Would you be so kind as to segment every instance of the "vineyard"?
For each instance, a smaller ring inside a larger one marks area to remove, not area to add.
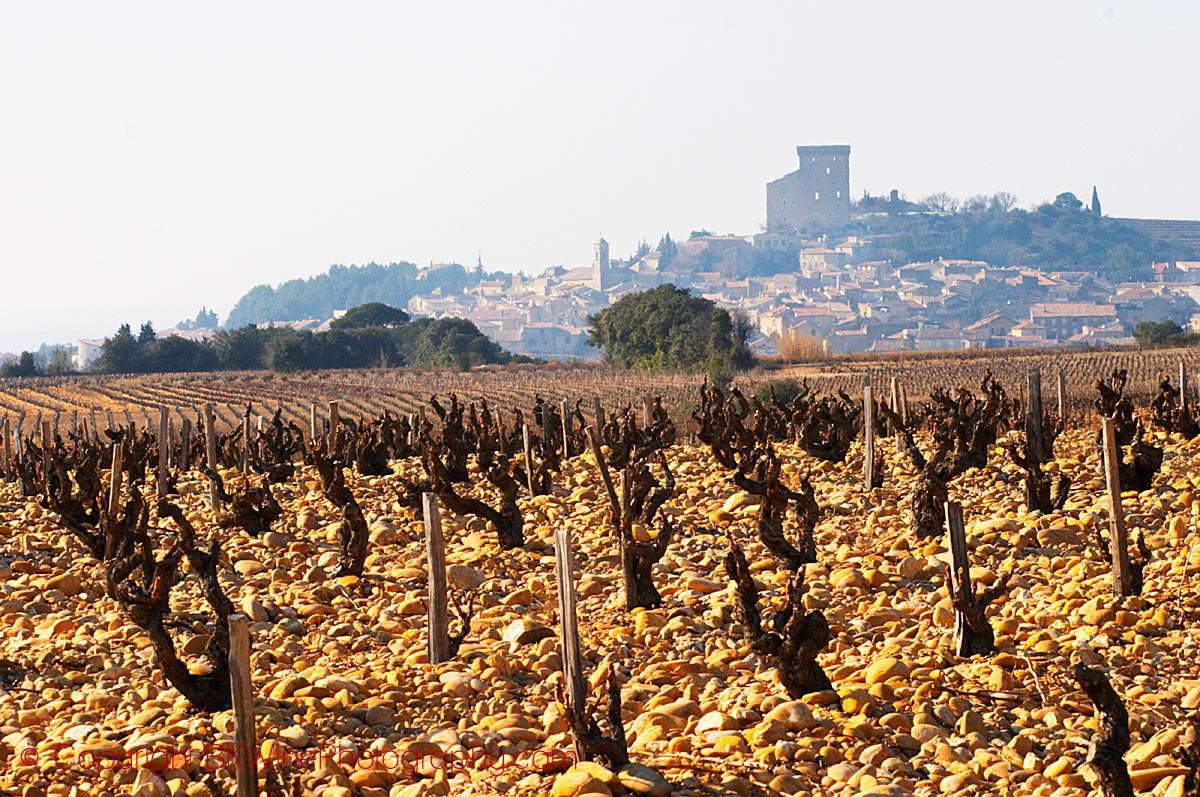
[[[422,795],[1007,795],[1200,797],[1200,471],[1200,421],[1180,368],[1192,376],[1191,352],[860,359],[752,373],[725,388],[691,375],[632,374],[599,368],[513,368],[471,372],[340,371],[287,376],[258,373],[15,380],[0,384],[0,613],[0,790],[27,795],[418,797]],[[786,376],[802,383],[794,397],[770,397],[758,388]]]
[[[545,367],[523,366],[461,372],[398,369],[323,371],[295,375],[249,372],[138,376],[95,376],[0,380],[0,413],[28,418],[33,423],[42,415],[58,424],[97,414],[99,423],[108,424],[107,412],[115,413],[112,423],[149,423],[163,405],[173,413],[194,417],[204,403],[214,403],[217,425],[224,430],[237,426],[248,402],[263,416],[282,409],[283,417],[302,426],[310,424],[313,404],[323,407],[331,400],[340,400],[348,417],[372,417],[381,413],[408,414],[424,408],[430,395],[456,394],[466,401],[486,399],[496,403],[527,404],[540,395],[553,403],[563,398],[597,400],[612,407],[639,402],[647,395],[661,396],[673,419],[686,426],[703,374],[664,375],[595,367]],[[1128,394],[1134,399],[1148,404],[1164,375],[1174,375],[1181,361],[1194,370],[1200,366],[1200,349],[1146,351],[1054,352],[988,352],[969,357],[934,353],[928,356],[899,355],[855,356],[821,364],[755,370],[735,381],[748,394],[771,379],[790,378],[807,381],[815,390],[858,394],[867,377],[886,387],[893,378],[904,384],[910,399],[924,399],[937,386],[978,384],[987,371],[1018,385],[1029,368],[1039,368],[1049,381],[1062,372],[1068,411],[1091,416],[1095,378],[1122,369],[1129,374]]]

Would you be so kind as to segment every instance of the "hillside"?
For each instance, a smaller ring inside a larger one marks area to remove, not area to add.
[[[379,302],[401,308],[405,307],[412,296],[419,293],[430,293],[438,289],[452,293],[458,292],[478,278],[457,264],[451,264],[421,273],[419,266],[403,261],[384,265],[372,263],[361,266],[332,265],[326,273],[305,279],[290,280],[277,286],[259,285],[250,290],[238,300],[223,325],[228,329],[266,322],[329,318],[335,310],[345,309],[372,302]]]
[[[858,236],[868,241],[866,257],[901,263],[955,258],[984,260],[995,265],[1025,265],[1047,270],[1088,271],[1115,282],[1152,278],[1151,263],[1173,257],[1184,259],[1198,253],[1181,251],[1157,242],[1124,220],[1095,215],[1072,194],[1063,193],[1052,202],[1027,210],[1010,206],[1011,197],[980,198],[961,203],[950,200],[935,210],[928,201],[921,205],[901,202],[904,211],[893,213],[889,202],[878,200],[860,204],[860,211],[866,211],[841,232]]]

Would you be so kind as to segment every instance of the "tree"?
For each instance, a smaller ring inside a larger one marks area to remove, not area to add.
[[[141,370],[140,356],[141,352],[138,340],[134,338],[129,324],[122,324],[112,338],[106,338],[101,348],[100,354],[93,366],[94,371],[104,373],[134,373]]]
[[[1053,207],[1060,210],[1077,211],[1082,209],[1083,203],[1072,192],[1064,192],[1057,195],[1053,203]]]
[[[1139,346],[1151,348],[1189,345],[1193,345],[1200,339],[1200,335],[1185,333],[1184,329],[1177,323],[1171,320],[1163,321],[1141,321],[1136,324],[1133,335]]]
[[[1098,196],[1098,192],[1096,186],[1093,186],[1093,191],[1090,209],[1093,215],[1098,218],[1102,216],[1101,204]]]
[[[401,326],[410,320],[410,316],[404,311],[379,302],[373,302],[350,309],[342,317],[335,320],[330,324],[330,329],[351,329],[369,327],[378,327],[393,328]]]
[[[689,233],[689,239],[693,239],[703,237],[710,237],[714,234],[711,230],[705,229],[694,230]]]
[[[147,321],[141,325],[137,341],[140,344],[146,344],[152,342],[156,339],[156,333],[151,322]]]
[[[931,211],[944,213],[957,211],[958,207],[958,201],[947,193],[943,192],[938,192],[927,197],[920,203],[926,208]]]
[[[612,305],[589,318],[589,344],[603,348],[607,359],[623,366],[654,370],[703,368],[724,374],[750,367],[752,358],[745,342],[749,332],[747,325],[707,299],[692,296],[688,291],[667,283],[652,290],[626,295]]]
[[[218,319],[216,313],[202,306],[194,319],[184,320],[175,325],[178,330],[188,331],[199,329],[209,329],[216,330],[218,326]]]
[[[46,373],[54,375],[62,375],[74,373],[75,369],[74,362],[71,349],[66,346],[51,346],[47,359],[45,367]]]
[[[37,366],[33,352],[29,351],[22,351],[19,356],[17,362],[4,366],[0,371],[0,375],[7,377],[28,377],[40,375],[40,371]]]
[[[671,238],[669,231],[663,235],[656,248],[660,256],[660,265],[664,268],[670,265],[675,256],[677,251],[677,247],[675,243]]]

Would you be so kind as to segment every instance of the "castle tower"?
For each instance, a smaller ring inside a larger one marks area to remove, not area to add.
[[[767,227],[769,232],[825,231],[848,224],[850,212],[849,163],[850,148],[847,144],[826,146],[798,146],[799,169],[767,184]]]
[[[604,291],[611,287],[611,276],[609,252],[609,244],[602,236],[594,245],[593,271],[591,287],[598,291]]]

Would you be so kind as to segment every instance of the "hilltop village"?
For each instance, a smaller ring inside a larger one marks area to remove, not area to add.
[[[1067,193],[1031,212],[1012,210],[1016,199],[1005,193],[958,202],[943,194],[912,203],[896,192],[851,200],[849,146],[797,146],[798,168],[766,185],[766,221],[761,230],[749,235],[717,234],[701,229],[676,242],[666,235],[654,247],[644,243],[630,256],[617,257],[603,237],[593,243],[590,265],[550,267],[535,275],[485,270],[481,259],[472,270],[455,263],[412,267],[412,287],[399,304],[414,317],[468,318],[486,335],[512,353],[555,359],[597,359],[601,351],[588,345],[588,317],[630,293],[670,283],[736,311],[749,325],[751,349],[764,357],[778,354],[787,341],[804,341],[806,351],[826,354],[1062,346],[1090,347],[1133,344],[1132,331],[1138,322],[1171,320],[1200,333],[1200,222],[1104,217],[1095,188],[1088,206]],[[905,258],[902,244],[923,231],[987,215],[996,218],[1002,245],[976,244],[990,256],[964,259],[955,235],[926,235],[925,259]],[[273,317],[228,319],[227,327],[247,323],[320,331],[342,312],[331,308],[324,318],[295,315],[286,308]],[[1030,249],[1020,248],[1022,234],[1036,245],[1046,229],[1083,224],[1085,233]],[[87,368],[103,340],[84,340],[77,349],[76,366]],[[206,338],[217,326],[163,330],[159,334]],[[1125,267],[1105,269],[1100,261],[1112,252],[1125,257]],[[1031,232],[1021,227],[1038,217],[1043,226]]]

